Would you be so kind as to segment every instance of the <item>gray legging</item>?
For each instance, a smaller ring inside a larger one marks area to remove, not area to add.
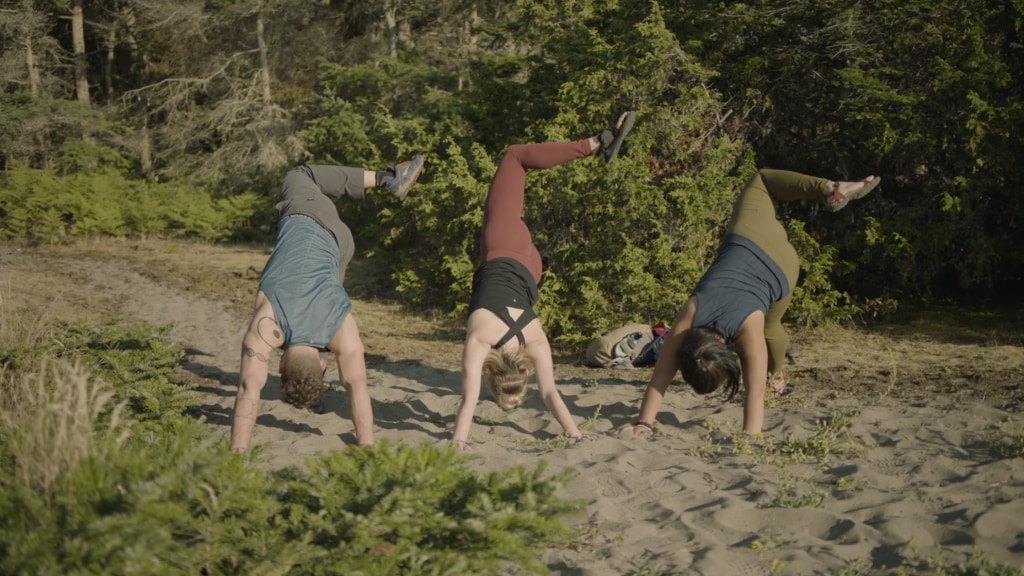
[[[777,218],[773,201],[822,200],[828,191],[829,180],[789,171],[762,169],[746,185],[736,202],[728,228],[728,232],[740,235],[752,241],[769,255],[783,272],[789,282],[790,290],[786,296],[770,305],[765,318],[765,337],[769,354],[769,372],[779,371],[784,365],[788,337],[781,323],[783,315],[788,307],[799,276],[799,258],[794,248],[790,243],[785,229]]]
[[[293,215],[303,215],[312,218],[331,233],[339,247],[340,281],[344,282],[347,267],[354,255],[355,250],[353,237],[347,225],[341,220],[334,200],[347,196],[360,201],[366,196],[363,178],[365,170],[361,168],[330,165],[300,165],[288,171],[283,179],[276,207],[281,218]]]

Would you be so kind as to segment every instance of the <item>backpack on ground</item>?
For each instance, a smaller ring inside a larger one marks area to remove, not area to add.
[[[652,326],[638,323],[624,326],[604,333],[598,338],[591,342],[586,352],[583,362],[585,366],[601,368],[633,368],[641,366],[635,363],[646,350],[650,350],[657,337]]]

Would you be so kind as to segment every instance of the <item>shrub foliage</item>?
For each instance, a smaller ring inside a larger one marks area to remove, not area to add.
[[[545,573],[540,554],[545,545],[570,538],[574,532],[559,519],[582,505],[556,496],[569,476],[547,477],[543,462],[533,469],[514,468],[480,476],[469,468],[466,457],[452,449],[386,443],[319,455],[303,466],[267,471],[256,456],[232,454],[204,423],[188,415],[196,400],[191,391],[173,382],[180,349],[168,341],[165,327],[64,324],[25,338],[14,313],[0,317],[0,486],[0,574],[430,574],[467,575],[493,573],[513,564],[522,573]],[[11,350],[35,349],[35,363],[10,363]]]

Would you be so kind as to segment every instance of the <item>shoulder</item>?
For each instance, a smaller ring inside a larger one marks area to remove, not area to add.
[[[678,334],[692,327],[693,322],[697,309],[697,296],[694,295],[689,298],[677,309],[677,313],[672,326],[672,332]]]
[[[748,315],[741,324],[736,336],[737,343],[742,347],[746,347],[753,344],[764,341],[765,314],[760,310],[755,310]]]
[[[280,348],[284,346],[285,342],[283,331],[276,321],[273,308],[268,300],[264,297],[261,303],[259,297],[244,339],[248,347],[265,345],[271,348]]]
[[[492,312],[484,308],[480,308],[472,312],[468,317],[466,323],[466,341],[477,340],[485,344],[491,341],[490,344],[495,343],[500,336],[493,336],[506,325],[499,317]]]

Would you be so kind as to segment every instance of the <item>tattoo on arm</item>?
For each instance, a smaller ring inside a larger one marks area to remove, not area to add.
[[[261,317],[257,323],[257,333],[262,340],[273,348],[279,347],[282,345],[283,337],[275,321],[269,317]],[[262,328],[264,320],[269,320],[272,325],[271,332],[274,342],[271,342],[263,335]]]
[[[243,356],[253,357],[265,363],[269,364],[269,359],[261,353],[250,347],[243,344],[242,351]]]
[[[248,399],[237,399],[233,416],[233,420],[255,420],[258,407],[258,403],[256,400]]]

